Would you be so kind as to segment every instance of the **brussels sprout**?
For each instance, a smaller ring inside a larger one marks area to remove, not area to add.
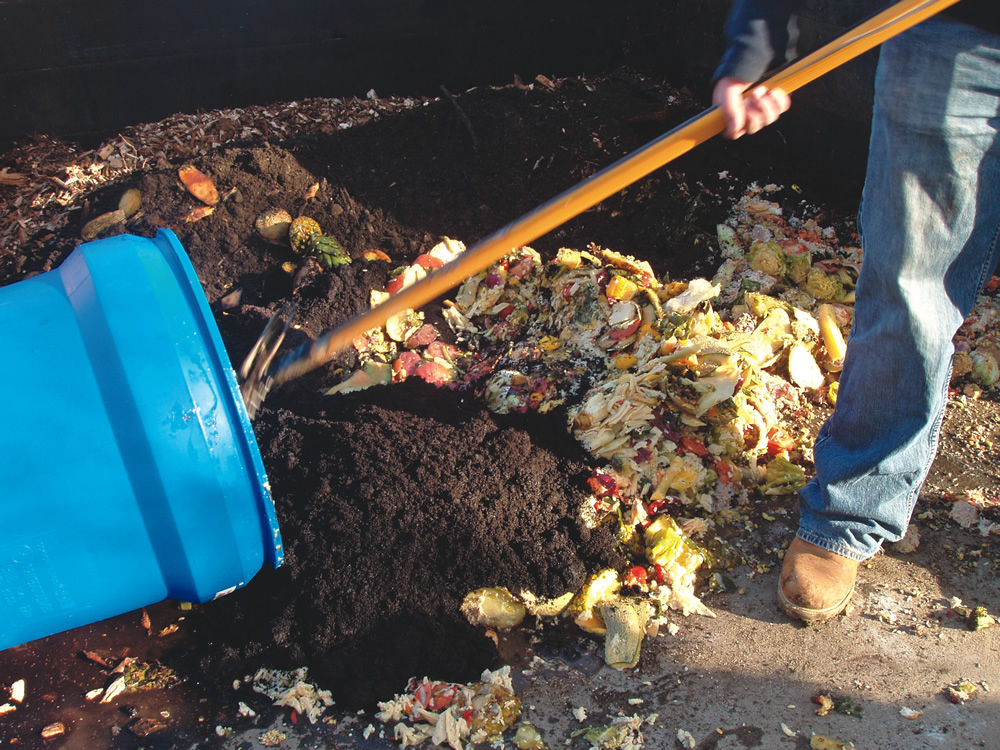
[[[537,729],[533,726],[527,723],[523,723],[518,726],[513,739],[514,745],[520,750],[546,750],[546,746]]]
[[[983,606],[976,606],[970,613],[967,619],[969,628],[974,631],[978,631],[997,624],[997,619],[989,614],[988,610]]]
[[[481,733],[489,740],[495,739],[510,727],[521,714],[522,706],[518,698],[501,685],[484,683],[478,684],[479,694],[472,698],[471,707],[473,712],[469,720],[469,730],[474,735]]]
[[[838,278],[825,272],[822,269],[814,267],[808,274],[803,285],[804,290],[818,300],[833,300],[843,293],[843,287]]]
[[[780,293],[779,298],[783,301],[794,307],[804,310],[810,310],[815,306],[816,300],[812,296],[802,289],[797,287],[787,289]]]
[[[786,274],[789,280],[795,284],[801,284],[805,281],[812,266],[812,260],[811,253],[808,247],[800,243],[796,243],[795,245],[784,248],[786,267]]]
[[[777,308],[790,312],[789,304],[782,300],[765,294],[749,291],[744,294],[744,303],[749,311],[756,317],[761,319],[765,318],[770,311]]]
[[[731,259],[741,258],[743,255],[743,250],[737,234],[735,230],[727,225],[720,223],[717,227],[717,236],[719,248],[723,257]]]

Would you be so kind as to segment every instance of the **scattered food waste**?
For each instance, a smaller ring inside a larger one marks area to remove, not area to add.
[[[949,685],[944,688],[944,693],[948,700],[956,704],[963,704],[971,699],[977,691],[978,687],[970,681],[966,679],[962,679]]]
[[[821,735],[813,734],[810,739],[810,746],[811,750],[854,750],[855,746],[853,742],[845,741],[841,741]]]
[[[429,739],[434,745],[446,744],[456,750],[463,750],[467,743],[495,742],[521,716],[521,705],[514,692],[509,665],[495,671],[484,670],[480,682],[466,685],[430,680],[426,678],[411,680],[406,693],[397,695],[390,701],[380,702],[377,716],[382,723],[393,724],[394,735],[402,747],[415,746]]]

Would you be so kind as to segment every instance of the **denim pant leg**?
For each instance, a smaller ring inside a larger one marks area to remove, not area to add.
[[[905,532],[919,491],[935,455],[953,359],[953,337],[995,265],[1000,212],[1000,37],[948,20],[931,20],[884,44],[878,68],[870,154],[859,223],[864,253],[852,330],[835,410],[820,432],[815,445],[816,477],[801,491],[799,537],[849,558],[863,561],[877,552],[883,540],[898,541]]]

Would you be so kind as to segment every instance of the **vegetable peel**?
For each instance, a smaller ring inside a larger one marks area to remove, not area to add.
[[[208,206],[215,206],[219,201],[219,194],[211,178],[193,166],[188,165],[181,168],[178,173],[180,180],[189,193]]]

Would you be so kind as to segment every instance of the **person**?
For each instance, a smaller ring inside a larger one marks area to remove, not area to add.
[[[864,259],[857,285],[853,322],[835,410],[818,433],[814,448],[816,475],[800,493],[800,523],[785,555],[777,592],[779,605],[791,616],[810,622],[824,621],[844,611],[854,590],[859,564],[905,535],[919,491],[936,453],[954,353],[952,339],[997,264],[1000,229],[1000,4],[993,0],[965,0],[882,44],[877,70],[868,163],[858,220]],[[772,123],[790,106],[787,94],[752,85],[771,67],[792,58],[796,49],[799,0],[737,0],[725,25],[729,45],[714,75],[713,101],[727,116],[727,137],[740,138]],[[884,0],[871,8],[874,13],[886,6]]]

